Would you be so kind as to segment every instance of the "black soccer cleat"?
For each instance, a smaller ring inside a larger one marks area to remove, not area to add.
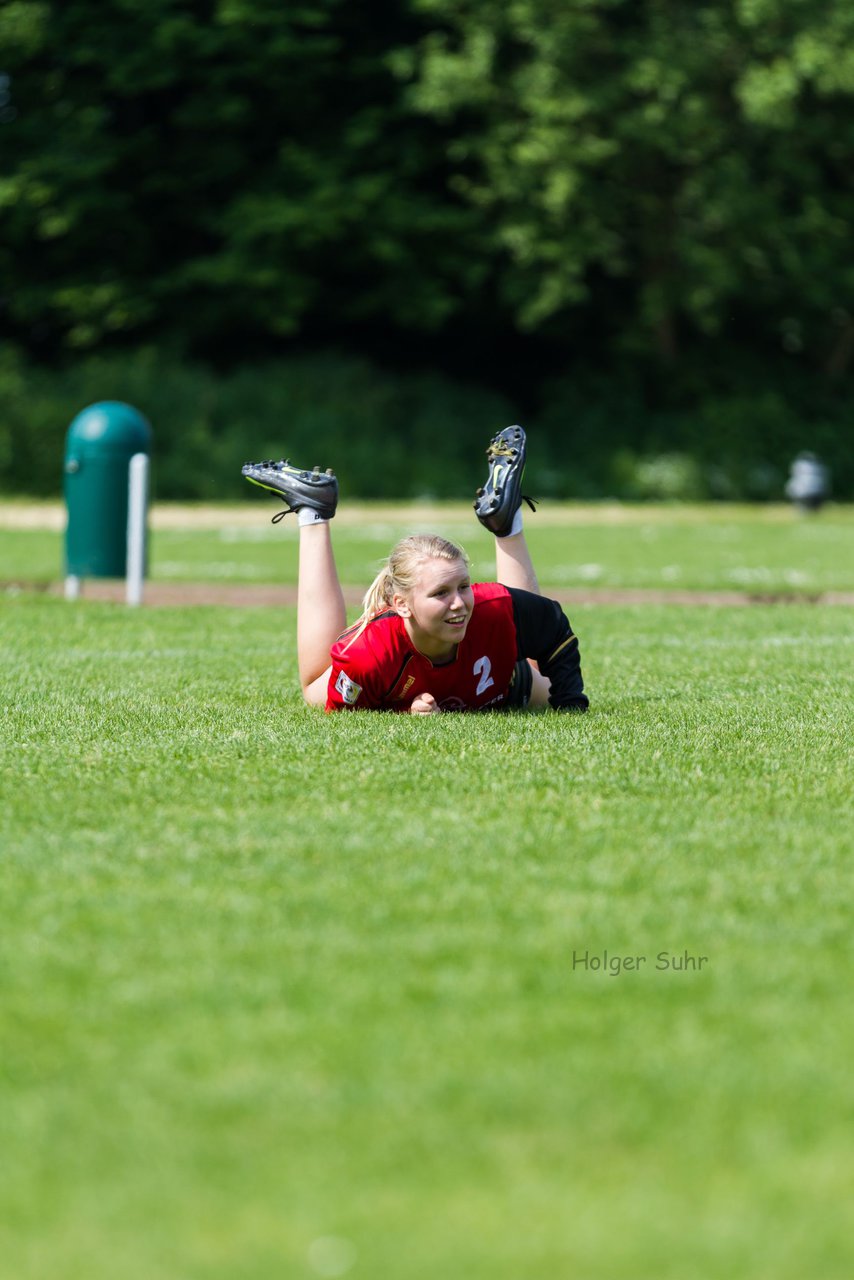
[[[487,450],[489,474],[485,485],[477,491],[474,509],[480,523],[498,537],[509,536],[515,515],[524,500],[535,511],[534,501],[520,493],[526,458],[526,437],[522,426],[514,425],[503,430],[493,437]]]
[[[251,482],[279,496],[288,505],[273,518],[273,523],[279,522],[286,514],[308,507],[317,512],[323,519],[328,520],[334,517],[338,499],[338,481],[331,469],[323,473],[316,466],[311,472],[291,466],[287,460],[276,461],[270,460],[256,463],[247,463],[242,468],[242,475]]]

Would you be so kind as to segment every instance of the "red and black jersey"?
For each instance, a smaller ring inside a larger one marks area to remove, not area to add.
[[[474,584],[474,608],[466,631],[451,662],[435,665],[415,648],[399,615],[392,611],[377,616],[357,636],[354,629],[344,633],[331,650],[332,664],[326,710],[361,709],[408,711],[414,699],[423,692],[431,693],[442,711],[472,711],[499,706],[506,701],[517,659],[517,642],[512,603],[508,589],[498,584]]]
[[[355,627],[344,633],[331,649],[332,662],[326,711],[365,709],[408,712],[414,699],[421,693],[431,693],[442,711],[477,711],[511,706],[511,690],[518,661],[535,658],[543,675],[551,680],[550,704],[558,710],[585,710],[589,702],[583,690],[577,639],[558,602],[499,584],[473,584],[474,607],[466,632],[451,662],[435,665],[417,650],[408,636],[403,619],[392,610],[371,620],[359,634]]]

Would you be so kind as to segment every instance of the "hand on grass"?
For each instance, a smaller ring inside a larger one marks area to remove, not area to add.
[[[423,693],[416,696],[411,705],[410,710],[412,714],[427,715],[440,713],[440,709],[433,695],[429,693]]]

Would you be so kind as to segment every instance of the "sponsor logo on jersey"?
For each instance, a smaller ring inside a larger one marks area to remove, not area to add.
[[[394,701],[399,701],[404,698],[415,681],[415,676],[410,675],[406,680],[400,692],[394,696]]]
[[[335,685],[335,688],[347,705],[354,705],[357,701],[362,691],[362,687],[357,684],[349,678],[343,670],[339,672]]]

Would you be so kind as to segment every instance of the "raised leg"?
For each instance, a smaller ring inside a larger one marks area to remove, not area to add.
[[[311,705],[323,705],[326,699],[326,686],[330,664],[330,648],[346,626],[346,609],[334,558],[329,521],[300,526],[297,637],[299,674],[304,698]]]
[[[527,545],[524,532],[495,538],[496,556],[496,580],[503,585],[521,589],[540,594],[540,588]]]
[[[518,534],[495,538],[496,550],[496,580],[503,585],[541,594],[538,581],[523,531]],[[540,673],[536,663],[531,660],[532,676],[532,687],[528,705],[531,709],[547,707],[550,689],[550,681]]]

